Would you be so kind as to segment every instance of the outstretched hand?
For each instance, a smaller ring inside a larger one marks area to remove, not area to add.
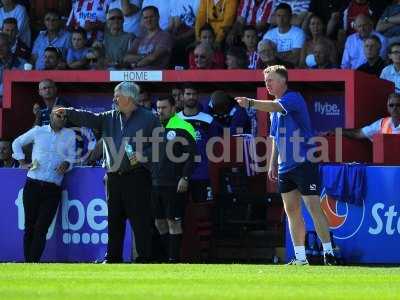
[[[250,99],[246,97],[236,97],[234,98],[240,106],[244,108],[248,108],[249,106],[249,101]]]
[[[59,117],[63,119],[66,118],[66,114],[67,108],[63,107],[58,107],[53,109],[53,113],[54,113]]]

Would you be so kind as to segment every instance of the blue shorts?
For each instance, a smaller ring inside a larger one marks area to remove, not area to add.
[[[305,162],[293,169],[287,172],[278,175],[278,188],[280,193],[286,193],[292,191],[296,189],[303,195],[320,195],[320,186],[319,165],[315,163]]]

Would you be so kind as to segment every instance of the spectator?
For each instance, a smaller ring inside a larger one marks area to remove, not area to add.
[[[152,99],[150,94],[146,91],[142,90],[139,95],[138,104],[144,108],[149,110],[153,112],[152,113],[156,115],[157,113],[157,112],[153,107]]]
[[[89,70],[106,70],[107,68],[106,64],[104,47],[101,45],[96,45],[96,46],[89,48],[88,52],[86,56],[87,66]]]
[[[299,62],[301,48],[303,47],[305,40],[305,35],[302,29],[291,25],[292,11],[291,7],[285,3],[280,3],[275,10],[275,15],[277,27],[268,31],[263,37],[264,41],[266,39],[273,41],[277,45],[278,57],[285,62],[289,62],[294,65],[297,66]]]
[[[168,66],[171,54],[172,44],[171,38],[169,34],[161,29],[159,25],[159,13],[157,7],[151,6],[147,6],[142,9],[142,17],[144,26],[147,31],[144,36],[136,39],[133,43],[132,47],[124,59],[124,63],[135,69],[164,69]]]
[[[311,0],[275,0],[273,9],[276,14],[276,11],[277,7],[283,3],[290,5],[292,13],[292,16],[290,21],[292,25],[300,27],[300,28],[304,28],[304,25],[307,20],[307,16],[309,11]],[[273,16],[271,22],[277,24],[276,16]]]
[[[66,69],[66,65],[65,61],[63,61],[62,55],[57,48],[53,47],[48,47],[45,49],[44,56],[44,70],[61,70]]]
[[[178,112],[182,111],[184,107],[183,96],[183,91],[180,87],[176,86],[171,89],[171,96],[174,98],[175,102],[176,111]]]
[[[388,39],[390,44],[394,42],[400,42],[400,0],[394,0],[392,5],[388,6],[383,13],[376,26],[376,30],[384,35]]]
[[[162,133],[162,142],[158,152],[159,162],[154,164],[152,200],[155,209],[154,213],[155,217],[155,225],[161,237],[161,240],[167,250],[169,262],[174,263],[178,262],[180,258],[181,248],[181,244],[183,229],[182,224],[185,211],[186,195],[189,185],[189,181],[193,173],[195,152],[195,132],[193,127],[187,122],[181,119],[176,115],[174,99],[171,96],[166,99],[161,99],[157,101],[157,113],[162,124],[165,129]]]
[[[257,65],[257,69],[264,69],[270,66],[277,65],[283,65],[287,68],[294,68],[294,65],[289,62],[282,61],[279,57],[278,55],[277,48],[275,43],[269,40],[261,40],[258,44],[257,52],[258,56]]]
[[[29,170],[27,174],[27,179],[23,191],[25,224],[24,241],[24,254],[26,262],[39,262],[46,243],[46,234],[50,225],[53,220],[60,202],[61,202],[61,184],[64,174],[71,169],[75,159],[75,135],[72,129],[64,128],[65,123],[65,119],[52,112],[50,116],[50,125],[36,126],[17,138],[12,144],[13,152],[13,157],[19,161],[21,167]],[[26,145],[33,143],[32,160],[32,164],[25,163],[25,155],[22,150],[22,146]]]
[[[330,53],[331,48],[325,43],[321,41],[320,41],[316,43],[315,43],[312,54],[315,60],[315,65],[310,68],[313,69],[330,69],[337,68],[337,65],[334,65],[331,61],[331,57]]]
[[[22,70],[24,65],[25,61],[12,54],[11,50],[10,39],[8,35],[4,33],[1,32],[0,35],[0,99],[2,99],[3,93],[3,74],[4,70],[7,70],[18,69]]]
[[[103,39],[104,30],[106,19],[106,13],[108,2],[107,0],[82,0],[73,2],[71,11],[66,25],[71,29],[80,27],[84,28],[87,33],[87,38],[89,46],[95,41],[102,41]]]
[[[384,68],[380,76],[381,79],[385,79],[389,81],[392,81],[395,85],[395,89],[396,93],[400,93],[400,43],[395,43],[389,46],[389,57],[392,62],[393,63],[389,65]]]
[[[216,35],[216,42],[221,46],[229,29],[233,24],[235,20],[237,7],[239,0],[232,0],[228,1],[224,0],[203,0],[200,5],[195,27],[197,38],[200,34],[200,29],[207,23],[212,27]]]
[[[7,18],[3,20],[2,32],[3,32],[9,35],[10,39],[11,50],[14,55],[27,61],[31,60],[30,59],[31,54],[31,50],[18,36],[18,31],[17,20],[14,18]]]
[[[272,10],[274,0],[241,0],[238,7],[236,20],[231,29],[226,39],[228,45],[232,45],[239,42],[240,37],[244,35],[246,26],[252,26],[256,31],[256,35],[260,34],[266,31],[268,27]]]
[[[367,60],[368,61],[356,69],[364,72],[375,75],[379,77],[382,71],[386,65],[385,61],[380,57],[379,52],[380,54],[381,42],[377,36],[373,35],[364,40],[364,54]]]
[[[176,0],[174,6],[172,10],[172,17],[170,27],[169,29],[171,33],[174,40],[174,46],[172,60],[172,65],[183,66],[187,65],[186,51],[187,45],[192,44],[195,40],[195,23],[200,2],[200,0]]]
[[[200,43],[204,43],[209,45],[212,47],[213,51],[213,65],[214,65],[216,69],[224,69],[225,67],[225,58],[224,53],[220,50],[219,46],[215,43],[215,34],[213,29],[209,24],[205,24],[200,30],[200,37],[199,41],[196,45],[196,46]],[[195,69],[196,67],[194,52],[195,51],[191,51],[189,54],[189,69]]]
[[[311,0],[309,11],[309,16],[314,15],[320,16],[322,20],[324,20],[327,25],[326,33],[327,37],[332,38],[330,39],[336,40],[338,32],[340,25],[340,12],[344,2],[347,2],[344,0],[326,0],[322,1],[320,0]]]
[[[70,34],[63,29],[59,14],[55,11],[48,11],[44,17],[44,23],[47,30],[40,31],[34,43],[32,51],[32,61],[35,66],[35,69],[40,70],[44,70],[44,53],[46,48],[50,46],[58,48],[64,56],[67,50],[70,45]]]
[[[108,11],[117,8],[121,10],[123,14],[124,18],[123,27],[123,31],[130,34],[135,36],[139,36],[140,32],[140,14],[142,6],[142,0],[110,0],[108,8]]]
[[[184,109],[176,115],[188,122],[194,127],[196,143],[196,155],[200,157],[200,161],[196,162],[195,167],[189,181],[189,195],[192,201],[197,202],[202,202],[207,200],[207,187],[210,186],[210,181],[208,165],[209,161],[208,160],[206,149],[207,144],[210,138],[222,135],[222,129],[219,124],[216,123],[211,115],[201,112],[201,107],[199,101],[199,96],[198,89],[192,84],[188,83],[184,85],[183,92]]]
[[[142,9],[147,7],[149,6],[153,6],[157,8],[159,13],[159,19],[158,24],[162,31],[167,31],[171,21],[172,10],[173,8],[172,7],[176,5],[175,0],[173,4],[171,0],[143,0]]]
[[[104,40],[105,57],[108,64],[109,68],[120,68],[123,66],[123,62],[124,56],[128,50],[132,42],[132,35],[123,31],[123,27],[124,17],[122,12],[119,8],[115,8],[108,11],[107,16],[107,21],[106,25],[107,29],[105,33]]]
[[[366,0],[351,0],[348,5],[344,9],[342,13],[343,23],[343,28],[347,36],[357,32],[356,25],[356,20],[359,15],[369,16],[371,19],[377,19],[377,16],[375,12],[374,6],[370,2],[372,1]]]
[[[18,36],[29,48],[31,45],[31,32],[29,24],[29,18],[25,7],[19,4],[14,0],[1,0],[2,5],[3,5],[0,9],[0,26],[2,27],[5,19],[11,17],[16,19],[18,24],[18,28],[19,36]]]
[[[17,160],[16,160],[12,157],[12,153],[11,142],[8,140],[1,138],[0,139],[0,168],[18,168],[19,164]]]
[[[363,49],[364,40],[368,37],[372,35],[376,35],[380,39],[381,43],[380,55],[383,59],[385,57],[387,45],[387,40],[384,36],[377,32],[373,31],[373,22],[370,16],[362,15],[358,15],[355,21],[355,28],[357,32],[350,35],[346,40],[341,66],[342,69],[357,69],[358,67],[366,62],[366,58]]]
[[[249,26],[245,26],[243,30],[243,34],[241,40],[244,45],[245,45],[247,53],[249,63],[248,66],[249,69],[255,69],[256,67],[258,57],[257,52],[257,47],[259,40],[255,27],[251,25],[247,25]]]
[[[325,35],[325,28],[323,21],[320,17],[316,15],[312,15],[308,20],[308,24],[307,28],[308,34],[308,39],[305,43],[301,51],[300,58],[300,62],[299,66],[302,68],[315,66],[315,64],[310,64],[313,62],[315,63],[315,58],[312,58],[314,47],[317,43],[325,43],[329,51],[329,60],[331,65],[336,66],[338,65],[338,54],[337,47],[334,42]]]
[[[57,87],[54,81],[50,79],[45,79],[40,81],[38,87],[38,92],[43,101],[44,105],[42,107],[39,103],[35,103],[33,107],[33,111],[35,118],[34,126],[39,126],[48,125],[50,122],[50,114],[52,110],[55,105],[68,107],[71,105],[62,98],[57,95],[58,94]]]
[[[350,138],[359,139],[368,139],[372,142],[374,134],[400,134],[400,94],[394,93],[389,95],[387,103],[387,110],[389,114],[389,117],[382,118],[376,121],[371,124],[359,129],[343,129],[342,132],[343,136]]]
[[[201,43],[196,46],[196,47],[194,51],[194,64],[193,68],[190,69],[218,69],[220,67],[215,64],[215,63],[213,59],[214,57],[214,51],[212,47],[209,44],[205,43]]]
[[[232,47],[227,50],[226,55],[226,63],[227,69],[247,69],[249,64],[249,60],[246,52],[244,48],[238,47]]]
[[[237,104],[228,94],[223,91],[216,91],[211,94],[211,99],[203,112],[210,114],[214,119],[217,122],[224,128],[228,128],[231,135],[245,133],[251,133],[251,127],[250,120],[246,111]]]
[[[79,27],[79,28],[72,30],[72,47],[68,47],[67,54],[66,62],[69,69],[83,69],[87,66],[86,56],[88,52],[89,48],[85,46],[87,41],[86,39],[87,37],[86,32],[83,28]]]

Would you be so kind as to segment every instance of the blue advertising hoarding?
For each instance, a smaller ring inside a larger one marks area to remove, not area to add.
[[[103,168],[74,168],[64,179],[61,204],[47,234],[47,241],[45,250],[42,257],[42,261],[75,262],[91,262],[104,259],[108,241],[107,224],[107,206],[105,198],[103,178],[105,173]],[[2,214],[0,221],[0,261],[23,261],[23,240],[24,220],[23,197],[23,188],[26,178],[26,170],[20,169],[0,169],[0,185],[1,191],[0,198],[0,210]],[[124,250],[124,260],[131,260],[132,238],[130,226],[127,226]]]
[[[392,264],[400,262],[400,251],[398,251],[400,242],[400,186],[397,179],[400,178],[400,167],[382,166],[366,166],[366,195],[362,205],[356,205],[336,200],[324,194],[321,199],[321,204],[327,216],[334,239],[335,244],[340,248],[341,255],[347,263],[375,263]],[[287,229],[286,238],[286,249],[287,259],[290,260],[293,256],[293,246]],[[311,218],[307,211],[303,205],[303,213],[307,231],[313,231],[314,229]],[[329,168],[332,166],[325,166],[322,168]]]

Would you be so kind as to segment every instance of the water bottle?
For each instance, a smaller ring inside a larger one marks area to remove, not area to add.
[[[133,166],[137,164],[138,162],[135,160],[134,162],[132,159],[135,155],[135,153],[132,146],[133,145],[127,144],[125,146],[125,151],[127,156],[129,160],[131,165]]]

